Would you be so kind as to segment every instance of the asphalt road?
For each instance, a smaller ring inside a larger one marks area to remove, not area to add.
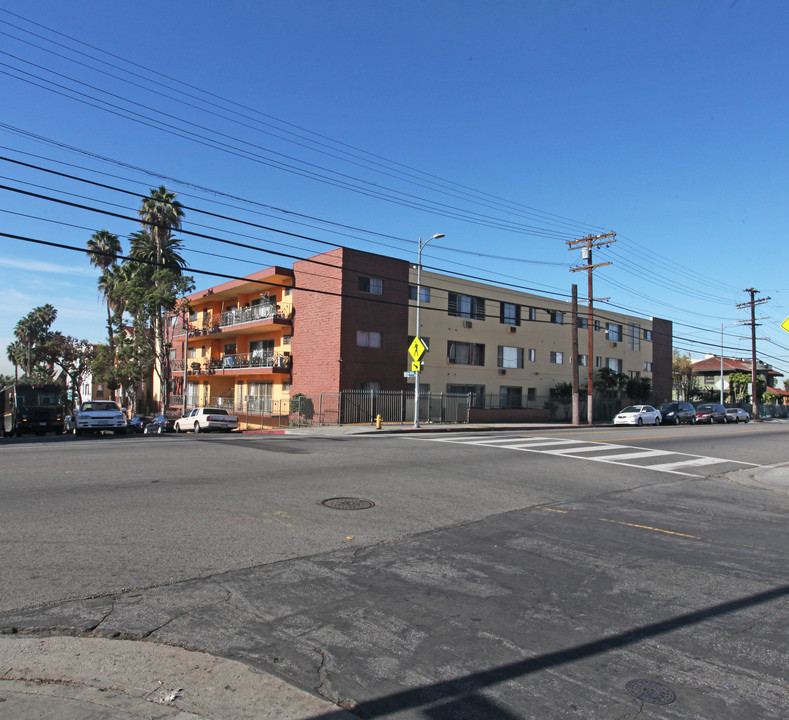
[[[372,717],[419,718],[646,718],[786,718],[789,609],[787,573],[789,482],[762,480],[763,467],[786,462],[787,424],[769,423],[740,426],[592,429],[543,432],[353,436],[232,435],[31,439],[0,444],[0,626],[142,637],[195,647],[267,670]],[[330,509],[320,502],[340,496],[372,500],[369,510]]]

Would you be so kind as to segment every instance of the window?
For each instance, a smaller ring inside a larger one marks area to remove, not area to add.
[[[514,347],[502,346],[498,346],[497,367],[502,368],[523,368],[523,349]]]
[[[622,326],[618,324],[610,323],[606,323],[606,340],[614,342],[618,342],[622,340]]]
[[[535,401],[536,399],[536,388],[531,387],[533,388],[527,388],[527,401]]]
[[[551,310],[547,312],[549,312],[550,318],[550,322],[554,324],[563,324],[563,312]]]
[[[563,364],[563,352],[550,351],[550,362],[556,364]]]
[[[616,358],[606,358],[606,367],[618,373],[622,373],[623,363],[622,359]]]
[[[288,381],[283,381],[281,385],[281,388],[283,392],[290,392],[290,382]]]
[[[648,372],[652,372],[652,362],[646,361],[644,363],[644,371]]]
[[[500,322],[509,325],[520,325],[520,306],[512,303],[502,302],[500,305]]]
[[[454,385],[448,384],[446,387],[446,391],[448,395],[471,395],[471,399],[470,406],[476,408],[484,408],[484,401],[485,385]]]
[[[291,335],[287,334],[282,336],[282,344],[285,345],[291,345],[292,337]]]
[[[596,356],[595,361],[595,367],[597,368],[601,368],[602,366],[602,357],[600,356]]]
[[[378,381],[361,381],[356,383],[356,389],[359,390],[364,391],[377,396],[381,391],[381,383]]]
[[[382,295],[382,280],[377,278],[373,278],[362,276],[358,276],[358,291],[360,292],[378,295]]]
[[[535,362],[536,360],[536,350],[534,349],[529,349],[528,352],[528,358],[530,362]]]
[[[643,337],[645,341],[651,341],[652,339],[652,330],[650,329],[644,329],[643,332]]]
[[[704,383],[704,385],[710,386],[715,384],[715,377],[711,375],[705,375],[703,379]]]
[[[485,320],[485,302],[484,298],[453,293],[448,293],[448,314],[451,316],[481,320]]]
[[[500,396],[499,398],[500,408],[507,409],[516,409],[522,407],[522,387],[510,387],[500,386]]]
[[[528,307],[527,310],[527,317],[529,321],[536,321],[537,312],[536,308],[532,307]]]
[[[102,384],[97,384],[96,389],[96,397],[99,398],[103,398],[104,396],[104,385]]]
[[[195,347],[189,347],[187,351],[187,358],[196,358],[197,356],[197,351]]]
[[[285,287],[284,290],[283,294],[284,296],[288,296],[292,295],[292,287]]]
[[[628,324],[627,329],[628,329],[627,344],[628,348],[634,350],[640,350],[641,329],[639,324]]]
[[[577,326],[579,329],[583,329],[588,328],[588,318],[586,317],[580,317],[580,315],[577,319]]]
[[[372,331],[357,331],[357,340],[356,342],[357,346],[362,347],[381,348],[382,337],[380,332]]]
[[[601,329],[601,325],[599,320],[595,320],[594,323],[594,329],[595,331],[599,331]]]
[[[579,354],[581,355],[578,355],[578,365],[584,367],[588,366],[588,355],[583,354]]]
[[[420,303],[430,303],[430,287],[420,286]],[[416,302],[417,296],[417,286],[413,285],[409,285],[409,299]]]
[[[462,342],[448,341],[447,346],[447,356],[450,363],[465,365],[484,366],[484,352],[485,348],[484,344],[466,343]]]

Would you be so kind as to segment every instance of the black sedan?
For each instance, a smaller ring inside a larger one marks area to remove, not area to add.
[[[144,432],[146,426],[151,422],[151,418],[146,416],[135,416],[129,421],[128,426],[129,431],[137,433],[141,433]]]
[[[159,415],[149,422],[145,427],[144,434],[154,434],[161,435],[165,433],[170,433],[175,432],[174,425],[174,420],[163,415]]]

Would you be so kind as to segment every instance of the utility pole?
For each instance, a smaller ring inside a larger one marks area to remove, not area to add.
[[[750,325],[752,334],[751,342],[752,350],[752,384],[751,382],[752,390],[751,394],[752,404],[752,416],[754,420],[758,420],[757,383],[756,328],[757,326],[755,314],[755,309],[756,305],[762,304],[772,299],[768,297],[756,300],[755,295],[760,291],[750,288],[743,291],[750,294],[751,300],[745,303],[737,304],[738,309],[750,308],[751,314],[751,320],[743,322],[744,325]]]
[[[576,426],[580,425],[579,401],[578,352],[578,301],[577,284],[572,284],[572,309],[571,320],[572,324],[571,333],[571,349],[572,355],[571,359],[572,375],[572,425]]]
[[[594,236],[590,234],[579,240],[566,241],[570,251],[582,247],[583,257],[587,260],[587,265],[569,269],[571,272],[586,271],[588,275],[588,355],[587,359],[588,375],[587,402],[587,414],[588,422],[591,426],[593,419],[593,384],[594,362],[593,333],[594,329],[593,322],[593,269],[611,264],[611,262],[592,264],[592,250],[597,247],[606,246],[616,241],[614,232]]]

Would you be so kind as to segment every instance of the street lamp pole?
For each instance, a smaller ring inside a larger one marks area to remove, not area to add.
[[[437,233],[423,242],[419,237],[418,248],[417,279],[416,298],[416,329],[415,336],[419,339],[421,332],[421,288],[422,250],[431,240],[446,237],[441,233]],[[417,368],[415,376],[414,418],[413,428],[420,428],[419,419],[420,381],[421,370]]]

